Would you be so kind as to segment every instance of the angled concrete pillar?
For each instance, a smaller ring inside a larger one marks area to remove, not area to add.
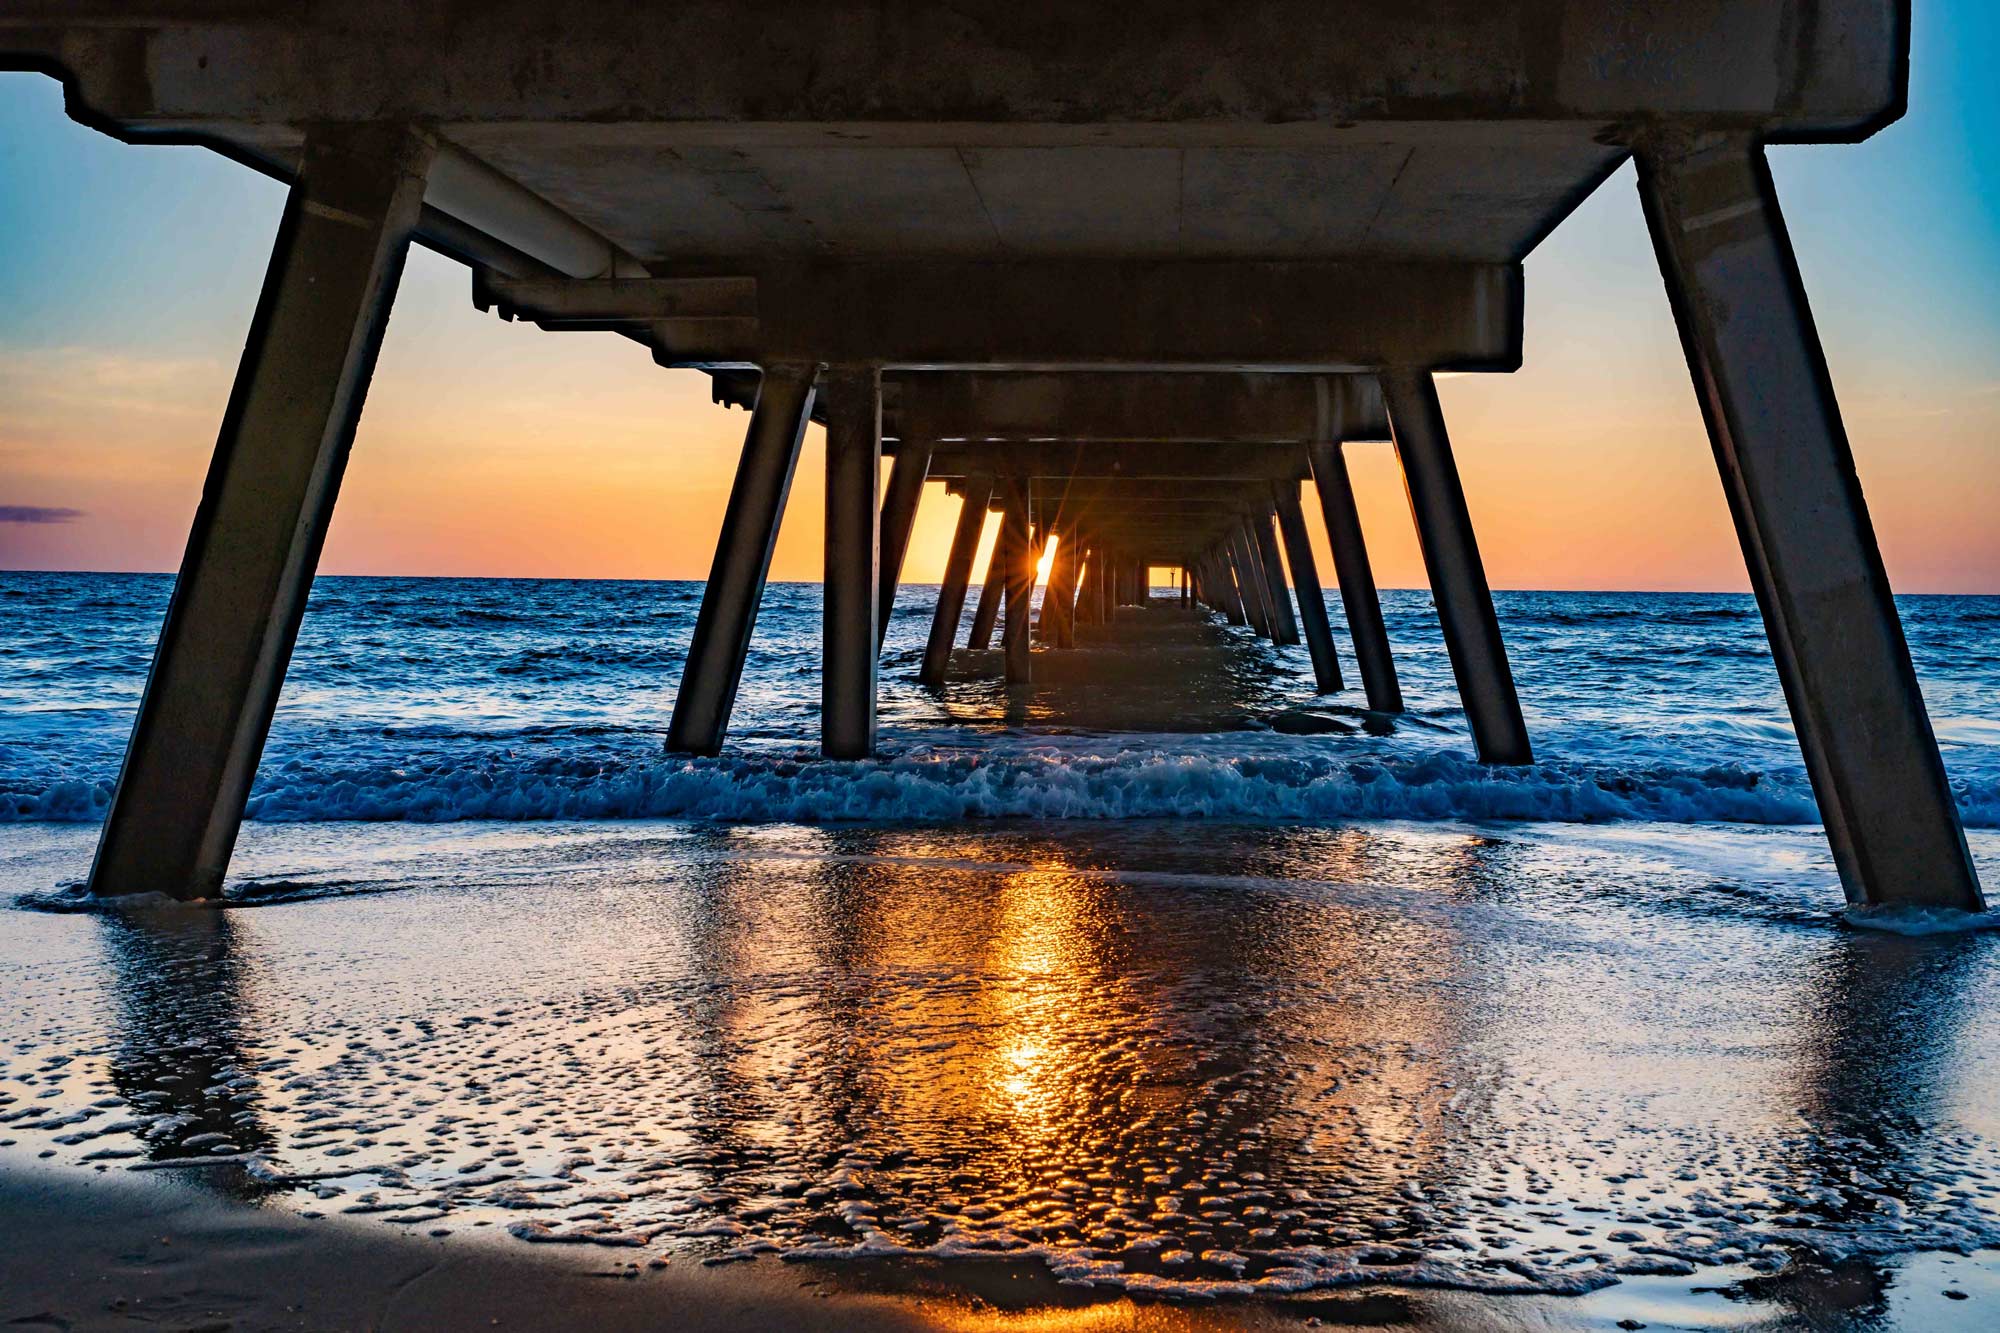
[[[1295,616],[1275,533],[1271,511],[1267,509],[1250,519],[1251,533],[1264,574],[1271,605],[1274,642],[1283,645],[1297,645],[1300,641],[1299,627]]]
[[[1404,707],[1394,662],[1341,443],[1336,441],[1314,443],[1311,452],[1314,479],[1328,534],[1342,601],[1370,709],[1398,714]]]
[[[879,516],[876,499],[880,459],[879,371],[842,367],[825,372],[826,460],[826,505],[823,609],[822,754],[833,759],[855,759],[869,756],[875,747],[876,719]]]
[[[988,649],[1005,599],[1005,580],[1006,566],[1002,555],[1003,545],[997,538],[985,570],[980,599],[976,608],[973,622],[968,632],[967,645],[968,649],[984,651]]]
[[[1234,576],[1249,624],[1259,636],[1275,641],[1275,630],[1267,580],[1246,521],[1232,524],[1230,539]]]
[[[1075,529],[1071,526],[1056,528],[1057,544],[1044,594],[1041,616],[1045,640],[1058,650],[1074,647],[1073,621],[1078,552]]]
[[[1856,904],[1905,904],[1981,910],[1984,903],[1882,563],[1832,385],[1762,149],[1748,139],[1716,137],[1702,141],[1655,141],[1638,155],[1641,193],[1661,268],[1783,687],[1846,895]]]
[[[916,514],[923,492],[933,451],[931,441],[904,439],[892,465],[880,519],[881,551],[878,591],[878,649],[886,634]]]
[[[400,126],[311,131],[282,216],[275,245],[90,876],[91,891],[102,896],[154,891],[184,899],[219,894],[278,699],[421,203],[432,145]]]
[[[1299,610],[1301,626],[1313,662],[1317,687],[1321,693],[1337,693],[1344,688],[1319,576],[1299,498],[1299,487],[1297,482],[1274,483],[1274,499]]]
[[[1001,530],[994,558],[1002,563],[1005,598],[1005,617],[1003,627],[1005,678],[1010,685],[1031,681],[1031,606],[1036,567],[1029,517],[1028,481],[1011,477],[1002,482],[1004,501]]]
[[[715,756],[723,745],[768,573],[775,541],[793,479],[805,427],[812,410],[816,366],[778,364],[764,369],[686,660],[668,734],[668,751]]]
[[[944,686],[950,656],[960,620],[993,486],[991,477],[975,476],[967,479],[961,508],[946,565],[919,679],[933,690]]]
[[[1230,624],[1248,624],[1251,618],[1244,613],[1244,602],[1236,590],[1236,578],[1230,574],[1230,559],[1225,546],[1217,546],[1208,552],[1208,573],[1210,584],[1216,598],[1216,608]]]
[[[1532,751],[1433,380],[1428,370],[1392,370],[1381,377],[1396,448],[1453,669],[1480,761],[1495,764],[1531,764]]]
[[[1226,538],[1211,552],[1210,559],[1214,572],[1215,586],[1227,624],[1238,626],[1249,624],[1247,609],[1234,578],[1233,561],[1229,543]]]

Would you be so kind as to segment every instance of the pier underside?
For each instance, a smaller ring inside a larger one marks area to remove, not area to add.
[[[1972,909],[1982,904],[1763,157],[1768,142],[1858,140],[1900,113],[1906,90],[1908,8],[1891,0],[1705,0],[1667,8],[1603,0],[1381,3],[1073,7],[1055,24],[1011,6],[600,4],[579,12],[524,0],[442,9],[379,2],[279,6],[25,1],[0,14],[0,58],[67,79],[72,116],[129,140],[197,141],[292,182],[292,197],[91,882],[98,893],[210,894],[222,882],[406,248],[413,239],[468,261],[479,307],[551,329],[618,329],[665,366],[708,370],[719,401],[751,408],[746,444],[671,724],[675,750],[719,752],[807,421],[828,430],[823,752],[856,761],[874,750],[876,659],[918,503],[943,489],[964,505],[922,675],[946,690],[964,608],[976,650],[999,628],[1004,678],[1026,684],[1050,656],[1087,650],[1162,566],[1182,571],[1190,601],[1309,653],[1320,690],[1347,688],[1299,499],[1310,483],[1324,516],[1359,686],[1375,711],[1402,704],[1341,450],[1348,440],[1393,440],[1478,757],[1520,765],[1534,758],[1432,376],[1519,366],[1525,255],[1618,166],[1635,155],[1663,275],[1848,898]],[[973,604],[973,552],[988,509],[1004,517],[998,553]],[[1032,626],[1035,562],[1053,537],[1056,561]]]

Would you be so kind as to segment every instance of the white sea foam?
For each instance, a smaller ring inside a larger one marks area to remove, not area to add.
[[[1360,819],[1814,823],[1817,811],[1803,779],[1731,766],[1630,768],[1557,759],[1522,768],[1489,767],[1456,753],[1342,759],[1317,739],[1233,734],[1222,737],[1152,737],[1095,743],[1079,738],[978,748],[924,748],[869,762],[829,762],[807,757],[568,759],[525,764],[472,757],[420,767],[312,768],[296,765],[262,780],[248,807],[251,818],[267,821],[678,818],[736,821],[937,822],[972,818],[1107,819],[1189,818],[1323,822]],[[1967,822],[1979,827],[2000,810],[1968,801]]]

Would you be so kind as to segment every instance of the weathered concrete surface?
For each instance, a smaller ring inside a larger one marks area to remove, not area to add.
[[[310,143],[288,201],[91,874],[91,890],[106,895],[153,891],[184,898],[212,896],[220,890],[291,655],[418,212],[431,143],[396,130],[332,131]]]

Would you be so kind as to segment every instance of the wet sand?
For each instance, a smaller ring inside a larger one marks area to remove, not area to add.
[[[1907,939],[1845,929],[1830,904],[1817,829],[1717,829],[1662,838],[1642,827],[1383,825],[1308,830],[1200,823],[926,828],[661,824],[257,825],[245,831],[243,905],[100,915],[9,909],[0,943],[0,1222],[51,1241],[6,1259],[4,1317],[118,1321],[109,1299],[210,1301],[233,1326],[365,1327],[378,1308],[414,1327],[637,1325],[1051,1327],[1291,1327],[1307,1321],[1446,1327],[1989,1327],[2000,1238],[1999,956],[1989,935]],[[11,829],[0,858],[5,888],[28,892],[88,858],[89,828]],[[157,1248],[155,1218],[202,1239]]]

